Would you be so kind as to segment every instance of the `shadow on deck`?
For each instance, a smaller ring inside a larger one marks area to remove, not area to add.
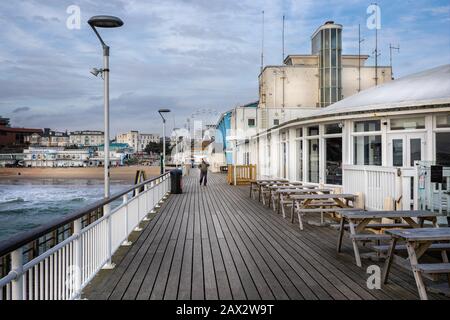
[[[363,268],[358,268],[354,262],[351,242],[345,237],[342,254],[336,253],[337,231],[330,228],[316,227],[305,224],[305,231],[300,231],[297,224],[292,224],[255,200],[249,198],[248,187],[233,187],[226,184],[224,175],[210,173],[208,187],[199,186],[195,170],[190,177],[183,177],[184,193],[180,195],[171,195],[155,217],[143,226],[143,231],[132,234],[133,245],[129,247],[121,247],[114,257],[116,268],[112,270],[102,270],[84,291],[84,296],[89,299],[353,299],[419,299],[412,274],[394,266],[390,276],[390,283],[380,290],[367,288],[366,282],[369,275],[365,270],[372,261],[365,261]],[[430,294],[430,298],[439,299],[444,297]]]

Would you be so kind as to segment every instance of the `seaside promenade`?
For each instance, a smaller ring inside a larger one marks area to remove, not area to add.
[[[293,224],[255,200],[249,198],[248,187],[228,186],[224,175],[210,173],[207,187],[199,186],[197,170],[192,170],[191,175],[183,179],[183,194],[170,196],[151,221],[142,223],[142,231],[133,233],[131,246],[119,248],[113,259],[117,267],[111,270],[102,270],[84,290],[83,296],[88,299],[256,299],[349,299],[353,300],[394,299],[419,299],[412,273],[394,266],[390,278],[390,282],[379,289],[368,289],[366,282],[369,275],[366,271],[367,266],[376,262],[364,260],[362,269],[355,265],[350,241],[344,237],[342,254],[336,253],[337,231],[331,228],[305,225],[305,229],[300,231],[297,224]],[[439,295],[429,295],[433,299],[444,299]]]

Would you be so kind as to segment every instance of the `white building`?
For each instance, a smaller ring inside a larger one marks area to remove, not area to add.
[[[30,147],[30,148],[24,150],[24,166],[27,167],[85,167],[89,165],[89,160],[92,155],[90,151],[81,149],[65,150],[61,148]]]
[[[45,127],[42,133],[33,133],[30,138],[30,143],[32,146],[49,147],[67,147],[70,143],[69,139],[69,135],[65,132],[60,132],[51,130]]]
[[[102,131],[84,130],[82,131],[78,131],[70,132],[70,145],[75,145],[79,147],[89,147],[98,146],[104,143],[104,132]]]
[[[277,66],[266,66],[259,76],[259,100],[258,127],[264,129],[295,118],[307,115],[309,110],[326,106],[357,93],[362,90],[392,80],[392,72],[391,67],[381,66],[366,66],[367,55],[342,55],[342,25],[329,21],[317,29],[311,38],[312,48],[310,55],[287,55],[283,65]]]
[[[134,152],[143,152],[145,148],[150,142],[159,143],[160,141],[160,136],[157,134],[150,134],[140,133],[137,131],[129,131],[129,132],[117,135],[115,140],[119,143],[127,143],[132,149],[133,147]]]
[[[248,144],[250,163],[256,164],[259,177],[278,177],[318,184],[342,186],[345,192],[364,192],[366,209],[382,209],[386,198],[392,197],[397,208],[432,207],[433,191],[437,188],[446,191],[440,194],[447,199],[440,204],[450,203],[450,65],[445,65],[415,74],[366,90],[321,109],[305,117],[288,121],[266,130],[260,132],[251,138]],[[421,176],[420,170],[430,170],[431,163],[444,166],[444,184],[434,185],[430,182],[430,173]],[[244,164],[246,149],[239,146],[237,150],[237,164]],[[417,161],[426,162],[425,167],[415,165]]]

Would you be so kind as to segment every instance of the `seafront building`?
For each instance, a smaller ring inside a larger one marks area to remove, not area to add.
[[[49,128],[44,128],[43,132],[39,133],[33,133],[30,138],[30,146],[53,147],[65,147],[69,146],[70,142],[69,136],[67,132],[61,132],[52,130]]]
[[[103,145],[100,145],[96,152],[93,148],[75,149],[66,149],[62,147],[31,147],[24,150],[23,157],[23,165],[26,167],[95,167],[104,165],[104,156]],[[125,160],[128,159],[132,151],[127,144],[110,143],[110,166],[120,166],[125,164]]]
[[[26,147],[30,144],[30,139],[33,134],[42,134],[42,129],[26,128],[19,128],[10,126],[10,119],[6,118],[0,117],[0,150],[8,152],[20,152]]]
[[[150,142],[159,143],[160,141],[160,136],[157,134],[138,133],[140,132],[132,130],[126,133],[118,134],[116,137],[116,142],[121,143],[127,143],[136,153],[143,152],[146,147]]]
[[[58,147],[49,148],[43,147],[31,147],[24,150],[24,166],[27,167],[85,167],[89,165],[89,158],[93,155],[92,151],[85,149],[64,150],[64,148]]]
[[[104,132],[102,131],[90,130],[83,130],[81,131],[76,131],[70,132],[70,145],[74,145],[78,147],[96,147],[104,143]]]

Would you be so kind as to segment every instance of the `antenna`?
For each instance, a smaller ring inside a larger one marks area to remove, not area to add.
[[[284,64],[285,52],[285,15],[283,15],[282,20],[282,64]]]
[[[361,90],[361,44],[364,40],[365,39],[361,39],[361,31],[360,24],[357,26],[359,27],[358,30],[358,92],[362,91]]]
[[[262,35],[261,52],[261,72],[263,71],[264,63],[264,21],[264,9],[262,12]]]
[[[389,43],[390,55],[390,61],[391,75],[392,81],[394,78],[392,68],[393,65],[392,60],[392,50],[397,50],[398,54],[399,53],[400,47],[398,44],[397,47],[393,46],[390,44]]]
[[[376,24],[375,29],[375,86],[379,85],[378,84],[378,55],[379,57],[378,50],[378,9],[376,9],[375,12],[376,16],[375,17]],[[373,4],[376,6],[378,6],[377,2]]]

